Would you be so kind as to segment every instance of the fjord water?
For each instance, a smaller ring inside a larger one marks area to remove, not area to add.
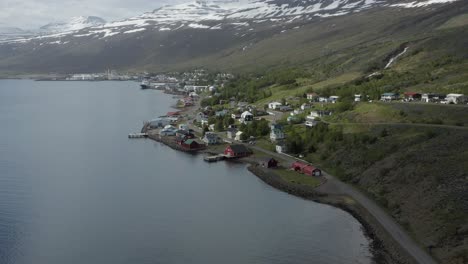
[[[215,263],[322,263],[327,264],[372,263],[368,239],[364,236],[361,225],[350,215],[336,208],[303,200],[273,189],[259,180],[245,169],[245,165],[221,162],[214,164],[203,163],[201,157],[178,152],[150,140],[128,140],[127,135],[140,129],[142,122],[167,112],[174,102],[173,98],[158,91],[141,91],[136,82],[37,82],[22,80],[0,80],[0,264],[84,264]]]

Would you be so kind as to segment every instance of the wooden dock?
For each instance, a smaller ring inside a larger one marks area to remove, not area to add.
[[[217,154],[219,155],[210,156],[206,156],[204,157],[204,161],[209,162],[215,162],[220,161],[226,159],[226,156],[223,154]]]
[[[130,133],[128,136],[128,138],[147,138],[148,136],[148,134],[146,133]]]

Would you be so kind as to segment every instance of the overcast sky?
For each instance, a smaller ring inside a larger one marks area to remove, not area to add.
[[[150,11],[164,4],[173,4],[183,2],[189,2],[186,0],[0,0],[0,26],[12,26],[27,29],[34,29],[44,25],[50,22],[61,21],[70,17],[79,16],[98,16],[103,18],[108,21],[111,21],[134,16]]]

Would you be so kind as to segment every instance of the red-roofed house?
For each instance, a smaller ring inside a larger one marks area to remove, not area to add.
[[[412,92],[405,92],[404,95],[406,100],[408,101],[421,100],[422,95],[420,93]]]
[[[317,176],[317,177],[322,175],[321,170],[311,165],[310,165],[300,162],[296,161],[298,162],[294,162],[291,166],[291,168],[300,173],[305,174],[311,176]]]

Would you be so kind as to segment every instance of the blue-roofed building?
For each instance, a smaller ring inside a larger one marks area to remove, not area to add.
[[[386,93],[382,94],[381,99],[381,101],[390,101],[397,100],[399,99],[399,95],[398,93],[388,92],[390,93]]]

